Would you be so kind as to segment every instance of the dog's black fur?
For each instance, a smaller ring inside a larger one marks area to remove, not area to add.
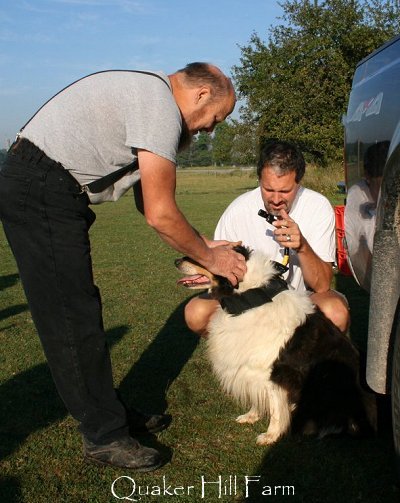
[[[352,343],[317,307],[315,313],[307,316],[306,323],[297,328],[292,337],[281,350],[278,358],[272,366],[271,380],[287,391],[289,403],[296,405],[292,418],[292,431],[300,433],[304,432],[315,433],[322,435],[332,433],[346,433],[359,436],[372,435],[376,428],[375,397],[363,389],[360,384],[359,367],[359,353]]]

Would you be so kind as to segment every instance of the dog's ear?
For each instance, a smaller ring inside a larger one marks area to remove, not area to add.
[[[246,261],[248,260],[252,252],[252,250],[248,247],[240,245],[238,245],[233,247],[233,250],[243,255],[244,256]]]
[[[218,300],[224,296],[228,296],[232,294],[234,290],[234,288],[232,284],[227,278],[220,276],[216,276],[215,278],[217,281],[217,286],[212,288],[210,294],[211,298]]]
[[[287,272],[289,269],[288,267],[280,263],[275,261],[271,261],[272,263],[272,264],[277,272],[277,275],[280,276]]]

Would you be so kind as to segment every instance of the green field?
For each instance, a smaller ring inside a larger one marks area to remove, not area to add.
[[[390,426],[383,415],[381,433],[374,439],[331,438],[322,441],[297,437],[285,439],[269,449],[255,446],[255,437],[267,428],[264,420],[251,427],[235,423],[234,418],[243,411],[229,398],[222,393],[211,372],[205,353],[205,344],[186,329],[183,319],[183,307],[191,294],[175,285],[179,276],[172,265],[177,253],[163,244],[135,210],[132,195],[127,195],[115,204],[105,204],[95,208],[97,220],[91,231],[95,279],[102,292],[105,325],[112,354],[115,382],[127,403],[158,412],[167,411],[174,417],[170,428],[156,436],[140,438],[143,443],[159,448],[170,461],[163,467],[149,475],[86,464],[82,459],[80,438],[74,421],[67,413],[56,392],[28,311],[14,261],[2,233],[0,239],[0,341],[1,345],[0,420],[0,503],[7,503],[108,503],[120,501],[191,503],[288,501],[317,503],[344,502],[398,502],[400,497],[393,472]],[[179,204],[191,223],[200,231],[210,235],[223,209],[237,195],[256,186],[255,176],[238,170],[228,174],[179,172],[177,194]],[[368,298],[349,277],[335,276],[335,287],[348,295],[352,312],[351,336],[364,352],[368,312]],[[340,169],[322,172],[313,169],[307,180],[308,184],[323,191],[335,205],[343,202],[343,196],[336,193],[336,183],[340,178]]]

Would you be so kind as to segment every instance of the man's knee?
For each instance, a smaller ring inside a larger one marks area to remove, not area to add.
[[[345,305],[343,301],[338,300],[328,305],[327,312],[326,316],[343,332],[346,332],[348,328],[350,323],[350,319],[349,310],[347,305]]]
[[[196,297],[190,300],[185,307],[184,314],[185,320],[189,328],[194,332],[202,336],[206,335],[208,323],[217,306],[217,302],[210,299],[204,299]]]
[[[199,315],[198,310],[196,306],[196,299],[191,299],[186,305],[184,311],[184,315],[185,321],[187,325],[192,331],[197,332],[197,329],[199,325]]]
[[[346,298],[338,292],[334,291],[330,291],[325,294],[313,294],[312,299],[313,301],[325,315],[329,319],[343,332],[346,332],[349,327],[350,321],[349,305]]]

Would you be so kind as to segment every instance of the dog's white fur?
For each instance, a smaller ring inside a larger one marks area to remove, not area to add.
[[[270,419],[268,431],[258,436],[257,441],[258,445],[266,445],[275,442],[289,430],[291,411],[285,391],[269,380],[272,365],[277,358],[280,350],[290,338],[297,327],[305,322],[307,314],[314,312],[314,307],[308,294],[290,290],[279,293],[271,302],[249,310],[237,316],[231,316],[220,307],[212,318],[208,327],[209,336],[207,342],[209,356],[215,373],[225,390],[242,404],[250,409],[248,413],[238,417],[237,421],[241,423],[253,423],[265,415]],[[275,275],[276,271],[271,261],[262,253],[254,251],[247,262],[247,272],[238,289],[238,293],[264,285]]]

